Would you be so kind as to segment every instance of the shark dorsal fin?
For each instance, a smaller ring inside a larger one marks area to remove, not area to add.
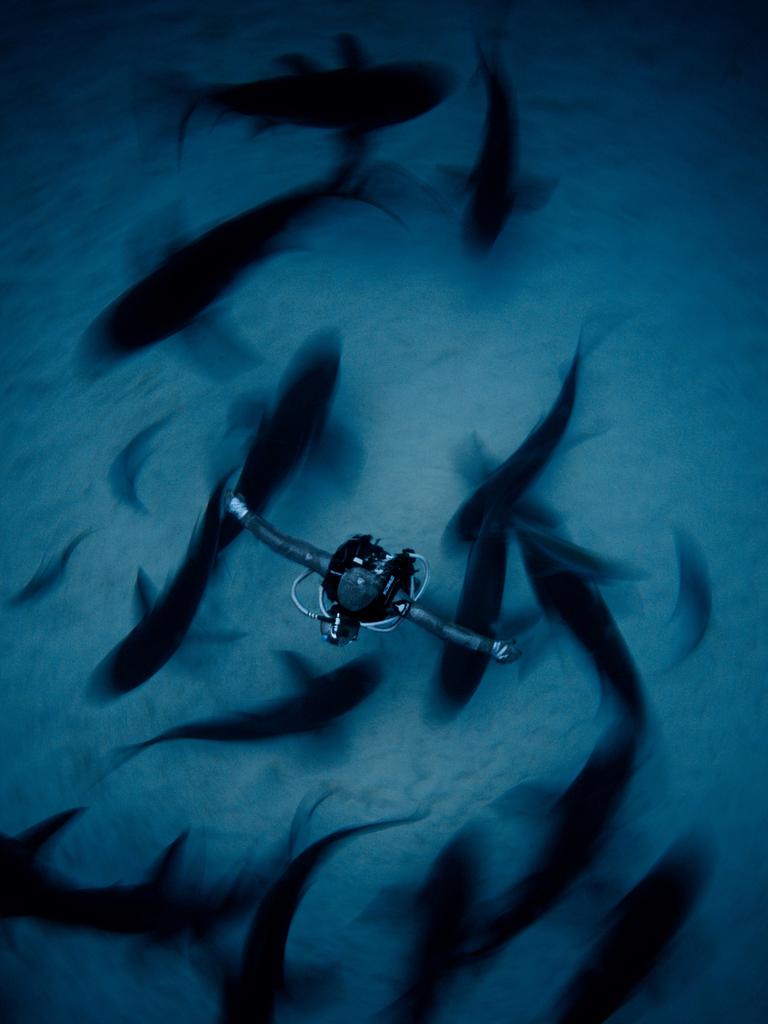
[[[149,614],[157,599],[157,590],[147,573],[140,567],[137,572],[134,594],[134,605],[137,618],[140,620]]]
[[[293,651],[285,649],[275,652],[282,661],[289,672],[295,685],[303,692],[310,690],[317,676],[308,659]]]
[[[189,834],[188,831],[182,831],[165,849],[156,862],[148,881],[150,886],[159,890],[165,888],[176,867]]]
[[[346,68],[354,70],[358,70],[366,66],[369,62],[364,52],[359,40],[355,35],[348,33],[340,33],[336,38],[337,45],[342,64]]]
[[[467,484],[473,487],[478,487],[500,467],[500,461],[493,457],[485,443],[481,439],[477,431],[473,431],[457,448],[454,459],[456,469]]]
[[[19,834],[16,839],[34,854],[73,819],[86,809],[82,807],[76,807],[47,818]]]

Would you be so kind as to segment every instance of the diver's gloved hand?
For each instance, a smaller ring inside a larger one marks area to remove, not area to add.
[[[508,663],[518,660],[521,656],[521,652],[516,648],[514,640],[510,641],[495,640],[491,649],[491,655],[498,663]]]
[[[243,500],[232,491],[228,496],[225,506],[228,512],[240,521],[243,521],[249,514],[249,509]]]

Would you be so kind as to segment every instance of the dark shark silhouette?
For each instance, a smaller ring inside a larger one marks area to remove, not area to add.
[[[275,1006],[279,996],[285,992],[285,949],[290,928],[297,909],[313,877],[335,848],[353,837],[413,822],[415,818],[402,818],[339,829],[314,842],[292,860],[263,896],[250,927],[242,956],[239,976],[228,979],[225,991],[225,1002],[221,1018],[222,1024],[269,1024],[274,1018]]]
[[[483,482],[462,505],[447,527],[446,535],[468,543],[476,538],[489,509],[494,505],[497,522],[509,513],[546,466],[562,439],[569,424],[575,401],[577,383],[581,360],[582,341],[580,337],[573,360],[554,403],[545,417],[531,432],[522,444],[494,471]]]
[[[531,926],[560,901],[574,882],[593,862],[600,850],[606,830],[616,813],[634,772],[637,747],[636,733],[630,719],[622,718],[601,740],[578,775],[558,799],[552,810],[553,824],[550,834],[538,856],[533,870],[494,901],[491,908],[478,911],[478,916],[485,919],[464,958],[470,960],[489,955]]]
[[[454,621],[458,624],[482,635],[495,636],[505,585],[507,558],[507,539],[504,531],[498,528],[495,517],[489,514],[485,518],[478,534],[472,542],[468,558],[463,585]],[[476,691],[490,661],[490,656],[447,643],[442,653],[439,674],[440,696],[446,709],[458,710],[465,705]]]
[[[497,67],[489,62],[483,51],[478,47],[480,68],[486,89],[487,103],[486,121],[482,144],[474,167],[469,176],[470,197],[465,210],[463,225],[464,239],[472,249],[487,250],[492,246],[501,232],[514,205],[515,196],[514,187],[518,175],[519,153],[519,127],[515,98]]]
[[[517,532],[527,574],[537,599],[546,615],[558,617],[590,656],[602,683],[607,684],[624,709],[632,718],[637,729],[642,731],[646,722],[645,698],[640,677],[630,652],[596,584],[589,574],[577,567],[572,557],[568,563],[560,560],[557,548],[544,542],[540,533],[527,531],[519,524]]]
[[[185,134],[191,118],[199,107],[208,106],[220,112],[251,117],[259,130],[282,124],[338,130],[348,137],[359,138],[367,133],[416,118],[430,111],[447,97],[454,88],[454,75],[439,64],[422,61],[370,64],[356,38],[348,34],[337,36],[343,67],[327,71],[302,54],[287,54],[278,60],[290,73],[247,83],[188,88],[191,98],[181,118],[178,133],[178,149],[180,158]]]
[[[420,1024],[430,1019],[437,1010],[442,993],[458,966],[457,954],[469,937],[471,916],[477,881],[477,871],[474,844],[467,832],[460,832],[447,843],[434,862],[425,882],[416,895],[413,909],[419,924],[419,936],[410,956],[412,968],[409,984],[405,992],[390,1009],[392,1017],[404,1024]]]
[[[349,184],[356,162],[352,160],[344,163],[328,180],[293,190],[222,223],[173,252],[148,275],[125,291],[97,320],[88,332],[88,342],[94,356],[117,358],[127,356],[187,329],[230,287],[244,270],[280,251],[283,232],[321,203],[332,198],[352,199],[370,203],[364,196],[362,186]],[[240,368],[253,361],[253,357],[240,353]],[[219,359],[228,359],[230,353],[222,351]]]
[[[341,355],[340,339],[336,333],[328,331],[315,334],[300,348],[287,372],[272,413],[264,415],[250,447],[234,490],[242,497],[252,512],[260,513],[319,439],[323,431],[336,387]],[[232,515],[226,515],[223,521],[219,541],[219,551],[224,550],[242,531],[243,527]]]
[[[610,915],[606,929],[562,995],[554,1020],[559,1024],[601,1024],[610,1017],[626,1002],[664,955],[672,941],[696,905],[709,873],[709,853],[700,841],[688,838],[674,844],[637,885],[619,902]]]
[[[187,932],[201,937],[222,917],[236,912],[240,905],[240,897],[235,886],[229,892],[206,898],[200,894],[182,893],[176,883],[177,866],[187,836],[183,832],[168,846],[145,882],[134,885],[118,885],[103,887],[81,887],[41,864],[38,856],[43,846],[84,809],[75,808],[48,818],[15,838],[0,834],[0,875],[4,882],[0,894],[0,918],[34,917],[72,927],[87,928],[106,932],[143,934],[158,940]]]
[[[184,561],[164,591],[145,612],[138,624],[114,649],[96,671],[94,680],[97,691],[117,697],[134,689],[154,676],[179,649],[198,610],[206,589],[218,549],[221,514],[221,502],[224,486],[223,481],[215,489],[208,502],[201,525],[193,535]],[[145,600],[149,599],[140,576],[139,589]]]
[[[359,658],[320,676],[314,676],[304,659],[284,651],[303,691],[300,695],[273,700],[253,709],[194,721],[168,729],[151,739],[125,748],[125,755],[132,756],[152,746],[174,740],[204,740],[220,742],[253,742],[285,736],[320,731],[349,713],[374,692],[380,680],[380,675],[372,659]]]

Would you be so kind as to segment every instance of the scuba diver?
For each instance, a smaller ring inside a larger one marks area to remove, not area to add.
[[[322,638],[335,646],[343,646],[357,639],[361,627],[380,632],[392,631],[403,619],[412,622],[443,640],[491,657],[499,663],[513,662],[521,656],[513,640],[496,640],[442,619],[414,603],[424,594],[429,578],[429,569],[425,558],[408,548],[395,555],[390,554],[368,535],[354,535],[331,554],[305,542],[282,533],[259,515],[251,511],[240,496],[230,492],[225,499],[225,508],[241,525],[278,554],[304,567],[304,572],[294,580],[291,590],[292,602],[303,614],[320,622]],[[303,605],[297,595],[297,587],[313,573],[322,578],[318,594],[319,612],[313,612]],[[421,571],[424,579],[417,583],[417,574]]]

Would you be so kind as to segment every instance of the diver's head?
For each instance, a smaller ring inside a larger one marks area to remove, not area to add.
[[[381,576],[367,569],[355,565],[346,570],[338,581],[338,602],[344,609],[354,612],[360,611],[368,606],[380,596],[384,582]]]

